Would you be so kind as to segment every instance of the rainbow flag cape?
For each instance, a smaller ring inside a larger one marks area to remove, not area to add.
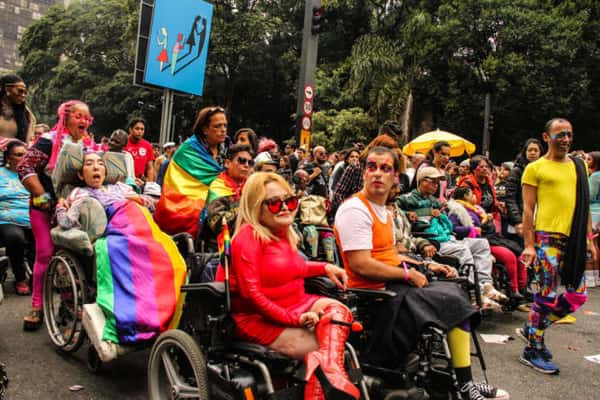
[[[215,200],[222,197],[234,196],[234,201],[240,200],[239,199],[243,185],[238,183],[234,180],[224,171],[218,175],[216,179],[210,184],[206,203],[207,205],[211,203]]]
[[[202,213],[207,199],[209,186],[222,170],[218,164],[211,156],[203,144],[193,135],[182,144],[176,152],[169,164],[164,178],[161,197],[156,207],[154,218],[163,231],[172,234],[183,232],[187,232],[196,237],[199,231]]]
[[[158,228],[147,209],[131,201],[117,202],[107,207],[107,213],[109,221],[105,234],[95,242],[97,270],[97,302],[105,314],[106,322],[102,339],[123,344],[132,343],[155,338],[162,332],[178,325],[178,308],[182,295],[180,290],[186,279],[186,266],[174,242]]]

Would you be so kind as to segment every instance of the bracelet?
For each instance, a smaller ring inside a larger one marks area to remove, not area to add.
[[[37,207],[38,207],[49,202],[51,200],[51,196],[47,193],[43,193],[42,195],[36,196],[32,198],[32,204]]]
[[[406,263],[407,262],[402,262],[402,264],[404,271],[404,279],[407,284],[409,281],[409,269]]]
[[[592,232],[587,234],[587,239],[591,241],[592,240],[594,240],[597,236],[598,238],[598,234],[596,233],[595,233]]]

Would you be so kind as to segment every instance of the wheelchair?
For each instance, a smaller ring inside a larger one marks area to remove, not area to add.
[[[234,339],[232,335],[234,323],[230,315],[229,289],[226,283],[212,282],[208,283],[190,283],[181,288],[186,297],[182,317],[179,328],[165,332],[156,340],[150,354],[147,372],[148,396],[151,400],[188,398],[209,399],[303,399],[304,383],[304,367],[301,361],[291,359],[263,346]],[[422,334],[415,350],[397,367],[392,369],[370,364],[365,359],[365,349],[373,330],[370,314],[371,306],[397,296],[394,292],[382,290],[352,289],[342,292],[327,278],[319,277],[305,280],[305,287],[307,292],[337,299],[347,305],[353,313],[355,320],[361,322],[363,329],[351,332],[346,347],[346,369],[351,380],[360,390],[362,399],[387,400],[409,400],[458,398],[458,389],[444,332],[432,326]],[[478,356],[485,374],[485,366],[477,339],[473,336]]]
[[[51,341],[58,350],[65,353],[72,353],[78,351],[87,339],[89,343],[87,354],[87,367],[96,374],[100,371],[104,363],[130,352],[149,347],[153,343],[145,341],[138,344],[122,345],[101,340],[105,322],[104,314],[96,302],[97,287],[96,274],[96,258],[92,243],[105,231],[107,221],[104,209],[97,200],[89,198],[84,200],[86,213],[82,212],[80,222],[82,226],[80,230],[71,230],[61,231],[59,227],[53,229],[51,235],[57,249],[51,259],[43,280],[43,309],[45,326]],[[75,165],[83,159],[81,148],[75,145],[65,144],[56,164],[68,166],[61,169],[61,176],[53,176],[57,193],[63,198],[69,193],[73,170],[77,170]],[[186,263],[188,271],[193,270],[198,260],[191,235],[184,233],[172,237]],[[105,158],[107,177],[111,174],[116,181],[125,176],[126,166],[124,158],[118,153],[106,153]]]

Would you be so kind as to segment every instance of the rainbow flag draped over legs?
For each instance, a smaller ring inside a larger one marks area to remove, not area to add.
[[[194,134],[182,144],[176,152],[170,162],[164,178],[161,197],[156,207],[154,218],[163,231],[172,234],[187,232],[197,237],[203,212],[208,194],[208,188],[212,181],[218,176],[222,169],[209,153],[205,147]]]
[[[122,344],[129,344],[156,338],[162,331],[178,326],[182,296],[180,288],[186,281],[186,265],[172,239],[158,228],[147,209],[132,201],[126,201],[113,204],[106,208],[109,222],[104,235],[95,242],[97,270],[97,303],[105,313],[106,321],[102,339]]]

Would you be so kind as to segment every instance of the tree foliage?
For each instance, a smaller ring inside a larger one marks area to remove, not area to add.
[[[316,83],[313,143],[325,144],[332,150],[354,141],[367,141],[386,119],[406,120],[410,136],[438,127],[461,134],[480,144],[485,93],[490,91],[495,125],[492,135],[492,154],[495,159],[509,159],[525,138],[538,135],[547,119],[559,115],[573,120],[578,146],[597,146],[595,132],[600,122],[600,2],[586,0],[323,0],[327,14],[327,31],[319,36],[319,61]],[[51,120],[60,101],[78,97],[90,103],[99,135],[122,126],[129,115],[140,112],[148,118],[156,140],[161,93],[134,86],[132,80],[139,3],[134,0],[79,0],[68,7],[56,6],[26,31],[19,47],[24,59],[22,74],[32,89],[32,104],[35,112],[45,121]],[[186,134],[200,106],[218,104],[228,107],[231,130],[248,125],[261,134],[281,140],[291,137],[304,14],[303,3],[296,0],[214,0],[215,10],[210,42],[205,92],[203,98],[176,97],[175,110],[177,134]]]

